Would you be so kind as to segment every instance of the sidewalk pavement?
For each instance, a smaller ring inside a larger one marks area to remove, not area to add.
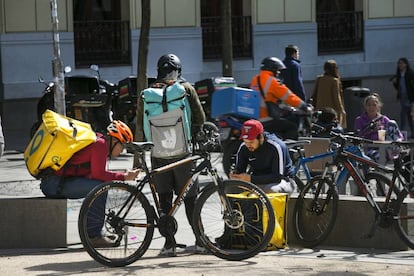
[[[160,234],[156,231],[149,250],[142,258],[128,267],[120,268],[107,268],[97,263],[83,250],[77,231],[77,216],[82,200],[68,200],[67,248],[53,249],[0,249],[0,275],[97,275],[112,275],[127,274],[156,275],[182,273],[189,275],[245,275],[253,273],[259,275],[284,275],[288,274],[305,275],[335,275],[339,274],[354,275],[412,275],[414,268],[414,251],[390,251],[367,248],[335,248],[319,247],[313,250],[293,247],[277,251],[263,252],[256,256],[247,260],[236,262],[222,260],[212,255],[198,255],[191,252],[195,239],[185,217],[184,208],[180,208],[176,218],[178,222],[179,228],[177,235],[177,242],[187,244],[189,248],[174,258],[165,258],[156,256],[164,241]],[[0,160],[0,197],[28,197],[43,196],[39,188],[39,181],[35,179],[28,173],[24,163],[23,154],[19,152],[9,151]],[[109,161],[109,168],[115,170],[127,169],[132,167],[132,156],[128,154],[122,154],[119,158]],[[221,172],[220,156],[216,156],[214,163]]]

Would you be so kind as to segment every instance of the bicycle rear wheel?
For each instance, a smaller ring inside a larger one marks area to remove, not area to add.
[[[410,248],[414,249],[414,197],[413,199],[414,193],[409,194],[407,190],[402,190],[400,193],[398,198],[396,202],[394,202],[394,216],[395,220],[394,224],[396,231],[399,236]]]
[[[112,267],[125,266],[132,263],[140,258],[146,251],[151,243],[154,231],[154,211],[146,197],[141,193],[137,193],[134,187],[123,182],[113,181],[98,186],[90,192],[83,202],[79,214],[78,227],[79,233],[83,246],[91,257],[101,264]],[[96,244],[90,236],[91,232],[97,232],[102,229],[101,234],[107,241],[111,241],[113,245],[109,247]],[[105,206],[101,207],[103,202]]]
[[[193,228],[196,236],[206,249],[219,258],[235,261],[246,259],[254,256],[265,248],[268,244],[274,232],[275,224],[275,215],[270,201],[264,192],[255,185],[243,181],[233,180],[226,180],[223,185],[224,193],[228,196],[221,198],[218,191],[219,187],[213,185],[207,186],[200,195],[196,203],[193,220],[194,222]],[[227,200],[231,208],[225,210],[222,200]],[[243,200],[236,200],[242,196]]]
[[[339,199],[336,187],[329,179],[325,179],[320,176],[316,176],[310,180],[301,192],[298,197],[295,204],[293,214],[295,234],[298,240],[302,243],[304,247],[315,247],[324,241],[328,236],[332,230],[336,220]]]

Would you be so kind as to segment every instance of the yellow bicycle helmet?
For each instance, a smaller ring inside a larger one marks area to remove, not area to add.
[[[115,120],[110,123],[108,127],[107,126],[108,135],[113,137],[117,139],[122,143],[132,142],[133,140],[133,135],[131,130],[126,124],[121,121],[117,120]]]

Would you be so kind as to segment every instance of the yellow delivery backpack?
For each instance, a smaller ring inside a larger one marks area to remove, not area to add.
[[[251,246],[250,242],[252,237],[256,237],[257,240],[260,240],[267,224],[268,217],[267,210],[262,207],[260,200],[256,196],[252,196],[247,193],[242,193],[238,194],[227,194],[227,196],[231,201],[233,208],[237,208],[242,213],[247,210],[250,215],[245,218],[246,222],[254,226],[247,229],[230,229],[229,227],[225,226],[223,237],[220,240],[220,246],[225,248],[236,249],[245,248]],[[266,193],[267,196],[271,202],[275,216],[275,228],[266,250],[274,250],[287,247],[287,208],[288,194],[282,193]],[[256,211],[255,215],[250,214],[253,206]],[[250,231],[248,233],[244,231]]]
[[[72,155],[90,144],[96,141],[96,134],[92,129],[90,124],[70,118],[54,112],[50,110],[46,110],[42,116],[42,123],[33,136],[24,153],[24,157],[27,168],[30,174],[37,178],[41,178],[43,170],[50,168],[54,170],[60,170],[72,156]]]

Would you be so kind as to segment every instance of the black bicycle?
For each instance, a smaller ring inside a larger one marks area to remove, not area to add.
[[[129,144],[127,149],[137,154],[142,164],[143,176],[137,180],[135,185],[121,181],[114,181],[102,184],[91,191],[85,199],[80,210],[78,226],[81,240],[84,247],[91,257],[100,263],[109,266],[124,266],[132,263],[139,259],[147,250],[152,240],[155,227],[164,236],[174,235],[177,230],[177,223],[174,216],[184,200],[186,193],[192,186],[196,177],[201,174],[209,175],[212,181],[200,193],[196,202],[193,218],[193,229],[197,240],[209,251],[216,256],[228,260],[242,260],[254,256],[266,247],[273,234],[275,225],[275,217],[271,203],[264,192],[255,185],[243,181],[233,180],[224,180],[213,167],[210,158],[210,152],[218,148],[216,144],[220,142],[218,130],[214,124],[206,123],[203,128],[203,135],[198,135],[195,144],[194,155],[166,166],[155,169],[149,169],[146,162],[145,153],[151,151],[153,144],[148,142],[139,143],[135,142]],[[193,178],[188,181],[176,198],[170,211],[167,215],[160,214],[159,202],[153,182],[153,176],[184,164],[195,163]],[[94,247],[88,234],[88,229],[102,227],[102,233],[114,243],[113,247],[102,248]],[[257,216],[257,205],[266,213],[269,219],[264,220],[260,227],[255,223],[251,223]],[[257,204],[251,204],[241,201],[236,206],[232,200],[236,194],[246,196],[256,200]],[[245,246],[233,246],[232,243],[242,234]],[[148,184],[154,203],[153,206],[143,191]],[[104,209],[95,207],[102,201],[106,203]],[[102,217],[103,212],[105,217],[103,221],[97,218]]]
[[[361,193],[367,200],[375,215],[375,221],[366,237],[372,237],[377,227],[385,228],[394,226],[401,239],[410,247],[414,249],[414,214],[413,210],[414,202],[414,182],[407,182],[407,174],[412,172],[412,161],[407,161],[402,155],[395,159],[394,168],[390,168],[377,163],[369,159],[346,150],[346,143],[370,143],[373,147],[377,143],[387,143],[403,147],[414,148],[414,142],[378,142],[351,136],[332,133],[339,140],[338,147],[333,162],[329,163],[322,174],[311,179],[299,194],[293,210],[294,230],[296,236],[305,247],[313,247],[318,245],[326,239],[332,230],[336,220],[339,198],[337,188],[335,184],[335,176],[338,168],[344,167],[353,178]],[[375,196],[373,192],[373,188],[378,189]],[[392,180],[387,176],[393,174]]]

